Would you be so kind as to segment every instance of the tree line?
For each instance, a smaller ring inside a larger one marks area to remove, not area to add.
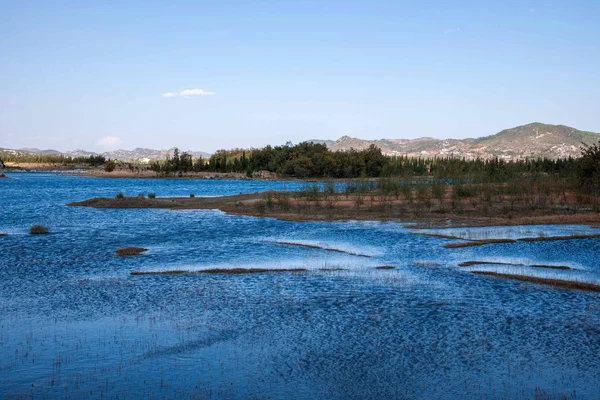
[[[195,171],[245,173],[250,176],[255,172],[264,170],[288,177],[305,178],[335,178],[348,179],[364,177],[369,178],[392,176],[424,176],[442,179],[449,178],[491,181],[502,181],[519,177],[525,174],[545,174],[565,176],[572,175],[575,171],[577,162],[575,158],[553,159],[543,158],[506,161],[500,158],[470,160],[463,158],[449,156],[445,157],[419,158],[404,156],[388,156],[383,154],[380,148],[373,145],[363,150],[331,151],[323,144],[305,142],[294,145],[288,143],[282,146],[268,146],[258,149],[245,150],[239,149],[217,151],[207,159],[199,158],[195,159],[188,153],[175,149],[173,156],[151,164],[150,168],[160,174],[165,175]]]

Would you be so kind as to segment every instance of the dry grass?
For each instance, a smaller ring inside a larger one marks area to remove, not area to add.
[[[446,248],[460,248],[465,247],[480,246],[489,244],[502,243],[513,243],[517,241],[513,239],[487,239],[483,240],[479,240],[466,242],[449,243],[443,246]]]
[[[494,239],[476,240],[468,242],[464,242],[450,243],[443,246],[446,248],[456,248],[476,246],[480,246],[489,244],[502,243],[529,242],[552,241],[570,240],[585,239],[596,238],[600,238],[600,234],[591,234],[587,235],[575,234],[574,235],[564,236],[545,236],[525,238],[513,239]]]
[[[356,253],[351,252],[338,249],[324,247],[316,245],[305,244],[292,242],[278,241],[276,243],[281,245],[294,246],[302,247],[307,248],[314,249],[318,249],[326,251],[341,253],[360,257],[371,258],[372,256]]]
[[[561,288],[581,290],[587,291],[600,292],[600,285],[585,282],[573,281],[549,278],[544,278],[521,275],[482,271],[473,271],[475,274],[491,276],[500,278],[518,280],[522,281],[548,285]]]
[[[584,239],[595,238],[600,238],[600,234],[593,234],[585,235],[573,234],[575,235],[563,236],[546,236],[538,237],[524,238],[518,239],[518,241],[529,242],[545,241],[568,240]]]
[[[286,269],[277,269],[255,268],[236,268],[228,269],[216,268],[214,269],[210,269],[194,271],[175,270],[165,271],[131,271],[129,275],[188,275],[211,274],[227,274],[232,275],[257,273],[278,272],[307,272],[307,269],[302,268]]]
[[[149,249],[138,247],[127,247],[125,248],[121,248],[115,251],[115,253],[119,256],[123,257],[130,256],[136,256],[142,254],[142,253],[147,251]]]

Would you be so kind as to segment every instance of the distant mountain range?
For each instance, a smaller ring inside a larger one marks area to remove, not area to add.
[[[532,157],[564,158],[571,156],[576,157],[580,155],[582,143],[590,144],[600,142],[600,133],[581,131],[564,125],[551,125],[539,123],[533,123],[505,130],[496,134],[475,139],[439,139],[428,137],[413,139],[392,139],[366,140],[344,136],[335,141],[327,140],[310,140],[311,142],[325,144],[330,150],[339,151],[346,151],[352,148],[359,150],[364,149],[373,144],[381,148],[383,153],[390,155],[405,155],[419,157],[450,156],[464,157],[469,159],[499,157],[508,160],[522,159]]]
[[[439,139],[428,137],[413,139],[390,139],[368,140],[344,136],[334,141],[313,139],[308,142],[325,144],[332,151],[346,151],[352,148],[359,150],[368,148],[372,143],[381,148],[383,153],[389,155],[405,155],[417,157],[451,156],[462,157],[469,159],[498,157],[508,160],[513,160],[534,157],[563,158],[571,156],[576,157],[580,155],[582,143],[590,144],[600,142],[600,133],[581,131],[567,126],[533,123],[505,130],[493,135],[472,139]],[[13,154],[54,154],[75,157],[103,154],[106,158],[128,161],[152,160],[163,159],[168,155],[172,156],[174,148],[166,150],[158,150],[143,148],[137,148],[133,150],[118,150],[101,153],[96,153],[84,150],[76,150],[62,153],[56,150],[42,150],[34,148],[28,148],[13,150],[0,148],[0,158],[3,152]],[[210,153],[195,151],[187,151],[195,157],[209,158]]]
[[[143,148],[137,148],[133,150],[123,150],[123,149],[101,153],[97,153],[80,149],[71,151],[63,152],[50,149],[46,150],[42,150],[35,148],[9,149],[4,149],[0,148],[0,158],[3,152],[15,155],[61,155],[71,157],[87,157],[95,155],[102,155],[109,159],[115,159],[123,161],[130,161],[153,160],[164,159],[167,155],[172,156],[175,148],[165,150],[159,150]],[[206,158],[210,156],[210,153],[195,151],[186,151],[196,158],[201,157]]]

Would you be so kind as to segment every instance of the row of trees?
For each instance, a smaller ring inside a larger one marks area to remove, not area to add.
[[[250,175],[255,172],[264,170],[286,176],[291,176],[299,178],[316,178],[325,177],[336,178],[377,177],[381,175],[385,166],[389,162],[390,158],[382,154],[381,150],[373,145],[367,149],[359,151],[353,150],[345,152],[331,152],[325,145],[306,142],[295,145],[289,143],[283,146],[267,146],[263,148],[248,151],[240,149],[228,150],[219,150],[207,159],[200,158],[193,160],[189,153],[180,153],[176,148],[173,157],[167,157],[164,161],[151,163],[151,169],[161,174],[170,174],[193,171],[228,172],[245,173]]]
[[[498,158],[469,160],[453,157],[418,158],[403,156],[385,156],[378,147],[372,145],[366,149],[335,152],[330,150],[323,144],[305,142],[296,145],[272,146],[247,151],[242,149],[220,150],[207,159],[199,158],[195,159],[187,152],[180,153],[176,148],[173,156],[151,164],[151,169],[161,174],[165,175],[197,171],[245,173],[249,175],[264,170],[285,176],[301,178],[347,178],[393,176],[425,176],[441,179],[466,179],[473,181],[499,182],[520,177],[524,175],[544,174],[564,176],[572,176],[575,172],[578,161],[574,158],[558,159],[554,160],[545,158],[513,161],[507,161]]]

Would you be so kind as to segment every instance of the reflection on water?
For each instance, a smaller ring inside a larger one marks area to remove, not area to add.
[[[0,238],[0,395],[5,396],[39,397],[302,398],[532,398],[545,395],[597,398],[600,392],[600,295],[474,275],[468,272],[473,268],[529,272],[528,267],[492,266],[458,267],[459,263],[470,260],[571,266],[573,271],[538,271],[531,272],[593,280],[599,278],[600,239],[547,242],[522,242],[456,249],[443,249],[446,239],[413,235],[399,224],[372,222],[298,223],[223,214],[217,211],[105,210],[65,207],[65,203],[93,197],[154,192],[159,196],[215,195],[301,187],[292,182],[137,180],[14,174],[16,180],[1,181],[0,231],[10,235]],[[494,237],[552,235],[588,232],[585,226],[540,226],[442,231],[446,234]],[[233,268],[307,268],[308,273],[176,276],[129,276],[131,270],[152,271]],[[139,257],[118,258],[113,251],[124,246],[142,246],[150,250]],[[51,226],[52,235],[30,236],[27,229],[36,222]],[[278,245],[278,241],[318,246],[372,256],[368,258],[310,247]],[[377,270],[377,265],[394,265],[394,270]]]

